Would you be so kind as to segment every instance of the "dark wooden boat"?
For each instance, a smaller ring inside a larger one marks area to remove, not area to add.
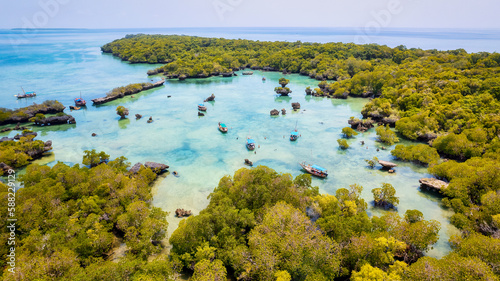
[[[23,94],[13,95],[19,99],[23,98],[27,98],[36,97],[36,93],[34,91],[30,92],[25,92],[23,88],[21,86],[21,88],[23,92]]]
[[[304,162],[303,163],[299,163],[304,170],[309,173],[313,175],[318,177],[325,178],[328,176],[327,170],[319,166],[315,165],[307,164]]]
[[[203,105],[205,104],[199,104],[198,106],[198,110],[202,111],[206,111],[207,110],[206,106]]]
[[[219,121],[218,126],[219,130],[223,133],[227,133],[228,131],[228,130],[227,126],[223,123],[220,123]]]
[[[247,138],[246,146],[248,150],[252,150],[251,151],[255,149],[255,141],[253,139]]]

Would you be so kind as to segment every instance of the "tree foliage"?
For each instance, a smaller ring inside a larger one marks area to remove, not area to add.
[[[416,145],[405,146],[403,145],[396,145],[395,149],[391,151],[392,155],[399,159],[407,161],[413,161],[423,165],[427,165],[432,163],[437,164],[440,158],[440,157],[436,149],[427,145],[423,144],[418,144]]]
[[[117,116],[118,114],[122,119],[126,117],[129,113],[128,109],[123,106],[118,106],[116,109]]]
[[[396,135],[389,127],[389,125],[385,125],[387,126],[378,126],[376,129],[376,133],[379,138],[378,140],[389,145],[393,145],[394,143],[399,142],[399,138]]]
[[[147,262],[147,258],[163,248],[160,242],[165,236],[167,214],[160,209],[151,206],[151,185],[156,176],[151,170],[143,168],[135,175],[124,174],[123,167],[111,161],[112,165],[104,164],[91,168],[76,166],[71,167],[59,162],[52,167],[35,165],[27,166],[26,174],[20,177],[25,186],[16,192],[16,273],[4,272],[4,280],[128,280],[169,280],[173,273],[172,266],[166,259]],[[127,245],[127,256],[119,263],[105,261],[112,250],[123,242]],[[7,205],[7,188],[1,184],[2,190],[0,198]],[[1,266],[5,266],[7,252],[4,247],[0,253],[2,257]],[[0,235],[5,238],[8,232],[4,221]],[[7,208],[2,208],[1,213],[2,217],[7,217]],[[163,276],[152,279],[156,273]]]

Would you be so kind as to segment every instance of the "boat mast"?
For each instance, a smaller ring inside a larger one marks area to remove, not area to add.
[[[21,88],[23,92],[23,94],[26,94],[22,86],[21,87]]]

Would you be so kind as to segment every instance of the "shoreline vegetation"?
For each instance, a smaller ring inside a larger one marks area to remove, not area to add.
[[[141,92],[147,90],[162,86],[166,80],[162,79],[162,80],[152,83],[140,83],[130,84],[126,86],[114,88],[114,89],[107,93],[105,97],[98,98],[92,99],[93,105],[99,105],[118,99]]]
[[[377,131],[379,141],[392,145],[399,139],[387,125],[392,127],[405,139],[422,142],[422,145],[408,146],[398,145],[392,154],[401,160],[412,161],[429,166],[429,172],[439,179],[445,180],[448,186],[439,190],[445,196],[441,202],[455,212],[449,221],[463,232],[461,238],[452,238],[453,252],[443,259],[432,262],[435,267],[450,265],[449,257],[458,258],[462,254],[469,258],[478,258],[497,274],[500,260],[486,258],[479,249],[488,239],[498,250],[500,231],[500,54],[483,52],[470,54],[461,49],[447,51],[408,49],[404,46],[391,48],[374,44],[361,45],[337,43],[267,42],[170,35],[152,35],[136,34],[105,44],[101,49],[131,63],[167,63],[163,66],[152,70],[148,74],[162,74],[168,78],[202,78],[247,68],[305,75],[320,81],[317,88],[305,88],[305,94],[330,98],[362,97],[371,99],[362,110],[363,120],[352,118],[348,121],[352,128],[363,132],[378,124]],[[478,239],[476,248],[469,248],[471,243],[459,244],[469,239]],[[387,267],[380,267],[382,274],[391,274]],[[231,262],[222,258],[222,263],[227,267]],[[371,271],[376,271],[371,263],[369,268],[361,268]],[[446,273],[440,272],[437,276],[446,277]],[[180,225],[178,232],[188,226]],[[427,264],[431,259],[422,258]],[[191,262],[191,269],[197,270]],[[195,221],[196,216],[187,220]]]
[[[56,100],[48,100],[40,104],[35,104],[22,108],[14,110],[4,108],[0,108],[0,125],[23,123],[28,122],[34,122],[29,120],[34,117],[38,114],[53,114],[62,113],[66,107]]]
[[[230,276],[240,280],[364,280],[417,280],[432,279],[455,280],[498,280],[500,276],[500,91],[500,54],[480,53],[467,54],[464,50],[443,51],[338,43],[266,42],[196,37],[133,34],[104,45],[101,50],[133,63],[167,63],[147,74],[162,74],[169,78],[203,78],[215,75],[232,76],[235,70],[246,68],[302,74],[321,81],[315,89],[305,89],[306,94],[331,98],[365,97],[371,99],[362,110],[363,120],[350,118],[351,129],[366,131],[378,124],[377,133],[380,141],[390,145],[399,141],[393,129],[406,139],[424,142],[413,146],[397,145],[392,154],[399,159],[428,165],[430,173],[448,183],[439,190],[444,196],[441,203],[455,211],[450,220],[462,233],[449,239],[453,250],[441,259],[425,257],[424,253],[438,240],[439,222],[425,219],[419,210],[407,210],[403,216],[389,210],[381,216],[368,217],[368,204],[361,196],[363,187],[355,184],[337,190],[335,195],[320,194],[307,173],[294,177],[263,166],[239,169],[231,176],[224,176],[208,198],[209,205],[197,215],[182,220],[170,237],[171,252],[168,256],[163,253],[167,213],[152,205],[151,186],[157,174],[137,163],[132,170],[124,156],[111,161],[105,152],[86,151],[82,161],[86,166],[58,163],[54,167],[31,165],[20,179],[25,186],[16,195],[19,220],[16,232],[16,279],[99,280],[174,280],[179,272],[191,274],[190,280],[223,280]],[[374,207],[396,208],[399,200],[392,185],[383,183],[381,188],[372,189]],[[28,116],[35,119],[43,114],[36,107],[26,111],[0,110],[0,125]],[[30,131],[25,131],[18,142],[4,141],[11,154],[17,155],[14,145],[42,145]],[[108,96],[114,100],[145,85],[132,84],[111,90]],[[127,252],[118,262],[108,260],[113,250],[124,242]],[[0,199],[5,206],[8,201],[7,187],[1,183]],[[7,247],[0,249],[0,265],[6,267]],[[1,237],[8,237],[7,221],[2,221]],[[346,138],[356,136],[347,126],[342,132]],[[4,271],[3,280],[10,280],[11,274]],[[453,160],[441,159],[438,153]],[[7,209],[0,211],[7,218]]]

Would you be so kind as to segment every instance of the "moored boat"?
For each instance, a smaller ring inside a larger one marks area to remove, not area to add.
[[[84,99],[80,98],[76,98],[74,99],[75,105],[76,106],[80,106],[78,107],[85,106],[86,106],[86,101]]]
[[[15,95],[18,99],[25,98],[35,97],[36,95],[36,93],[34,92],[27,92],[24,94]]]
[[[219,130],[223,133],[227,133],[228,129],[226,125],[223,123],[219,122],[218,125]]]
[[[21,88],[23,92],[23,94],[13,95],[19,99],[24,98],[36,97],[36,93],[34,91],[30,92],[25,92],[23,88],[21,86]]]
[[[254,150],[255,148],[255,141],[252,139],[248,138],[246,144],[247,149],[250,150]]]
[[[290,141],[296,141],[298,139],[299,135],[297,131],[298,130],[294,130],[293,132],[292,130],[290,137]]]
[[[328,176],[327,170],[317,165],[306,164],[304,161],[303,163],[299,163],[304,170],[309,173],[313,175],[318,177],[325,178]]]
[[[253,72],[244,72],[241,74],[246,75],[253,75]]]
[[[202,111],[206,111],[207,110],[206,106],[203,105],[205,104],[199,104],[198,106],[198,110]]]

